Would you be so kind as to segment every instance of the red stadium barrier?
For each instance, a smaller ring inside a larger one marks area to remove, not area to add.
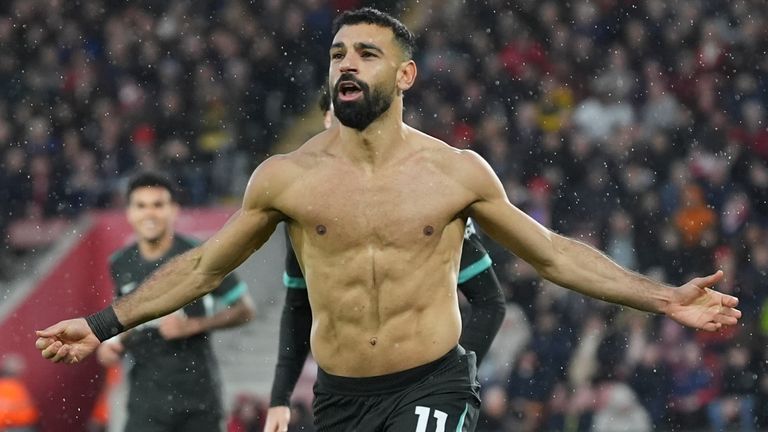
[[[93,355],[77,366],[53,364],[43,359],[34,347],[35,331],[63,319],[87,314],[104,306],[112,299],[113,289],[108,270],[108,258],[111,253],[131,240],[132,234],[122,211],[92,212],[92,223],[79,239],[46,274],[42,276],[26,298],[8,315],[0,318],[0,354],[14,352],[23,356],[28,365],[22,377],[41,411],[41,432],[67,432],[83,430],[103,381],[104,372]],[[222,208],[182,211],[177,227],[179,231],[203,239],[208,237],[225,222],[234,210]]]

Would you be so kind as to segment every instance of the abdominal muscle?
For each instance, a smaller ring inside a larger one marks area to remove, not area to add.
[[[438,359],[458,344],[461,330],[461,321],[456,293],[455,264],[451,260],[440,260],[433,256],[418,265],[414,265],[412,260],[408,268],[397,271],[381,271],[376,280],[369,279],[367,270],[362,275],[334,272],[306,272],[313,317],[311,341],[313,355],[320,368],[330,374],[348,377],[366,377],[390,374],[419,366]],[[357,263],[347,268],[364,269],[364,265]],[[365,261],[365,254],[357,254],[361,261]],[[387,269],[385,262],[380,268]]]

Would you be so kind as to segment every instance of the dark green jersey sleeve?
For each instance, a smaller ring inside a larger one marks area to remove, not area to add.
[[[239,279],[233,272],[225,277],[220,285],[210,293],[221,306],[228,306],[234,304],[244,296],[247,292],[248,288],[247,284]],[[183,245],[183,249],[177,250],[175,255],[181,254],[187,250],[199,245],[200,241],[194,238],[178,234],[176,234],[176,241]]]
[[[483,245],[475,229],[474,225],[470,219],[465,229],[464,241],[462,245],[462,250],[458,280],[459,285],[469,280],[487,269],[492,267],[492,261],[487,251]]]
[[[270,400],[270,406],[287,406],[303,367],[310,349],[309,343],[312,323],[312,317],[311,310],[306,289],[287,289],[285,303],[282,313],[280,325],[278,356],[274,374]]]
[[[487,353],[504,319],[506,310],[505,300],[501,286],[492,266],[492,261],[470,221],[467,226],[463,246],[458,288],[467,299],[471,309],[469,315],[464,321],[460,342],[462,346],[476,353],[478,365]]]
[[[286,245],[285,270],[283,274],[283,283],[287,289],[284,306],[281,317],[279,336],[278,356],[274,374],[270,400],[270,406],[287,406],[310,349],[309,344],[312,320],[311,310],[305,281],[297,259],[286,230],[285,241]]]
[[[240,280],[234,273],[230,273],[212,293],[215,298],[221,305],[228,306],[233,304],[240,300],[247,291],[248,287],[246,283]]]

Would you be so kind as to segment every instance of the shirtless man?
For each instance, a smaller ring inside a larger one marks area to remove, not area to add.
[[[264,432],[277,432],[287,429],[291,419],[290,399],[308,356],[312,322],[312,314],[305,279],[295,253],[290,243],[290,239],[286,239],[285,270],[283,274],[283,282],[287,290],[281,318],[278,355],[270,397],[270,404],[265,423]],[[492,266],[492,262],[470,218],[465,229],[458,280],[458,288],[469,304],[468,313],[462,313],[462,330],[459,344],[467,350],[474,352],[478,367],[489,349],[503,322],[506,310],[503,291]],[[334,117],[330,94],[324,90],[318,103],[324,115],[324,125],[326,129],[338,124]]]
[[[458,346],[461,327],[456,289],[461,247],[466,219],[470,216],[490,236],[533,266],[544,278],[585,295],[655,313],[663,313],[681,324],[710,331],[738,322],[737,298],[709,289],[723,277],[722,272],[694,279],[676,289],[621,268],[601,253],[577,241],[552,233],[511,204],[491,167],[474,152],[457,150],[402,123],[403,95],[414,83],[418,71],[412,57],[414,36],[396,19],[369,8],[341,14],[334,23],[334,38],[330,51],[329,85],[339,126],[318,134],[293,153],[271,157],[253,172],[240,209],[209,241],[166,264],[135,291],[89,317],[62,321],[37,333],[36,347],[52,362],[76,363],[95,350],[101,340],[175,310],[214,289],[220,281],[267,241],[279,222],[285,221],[305,277],[313,315],[311,349],[319,367],[314,412],[319,431],[473,431],[479,404],[474,358]]]

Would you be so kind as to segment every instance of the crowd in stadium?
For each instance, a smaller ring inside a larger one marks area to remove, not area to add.
[[[542,281],[523,261],[488,244],[509,301],[523,309],[531,329],[529,341],[514,358],[485,365],[483,416],[477,431],[528,430],[615,430],[617,417],[660,430],[688,430],[739,424],[746,430],[768,427],[768,309],[764,308],[768,278],[768,55],[768,11],[758,0],[663,0],[519,1],[486,0],[481,2],[422,2],[401,16],[417,35],[419,78],[406,97],[406,122],[457,147],[479,151],[502,179],[511,201],[545,226],[598,247],[620,264],[676,285],[723,268],[727,279],[716,288],[739,297],[744,323],[733,330],[710,334],[689,331],[668,320],[581,297]],[[357,1],[139,1],[82,0],[76,9],[62,1],[16,0],[0,4],[0,233],[20,219],[76,216],[88,209],[120,206],[121,183],[137,169],[159,168],[177,180],[185,205],[202,206],[239,195],[250,171],[268,155],[291,120],[313,108],[326,73],[331,20],[338,9],[373,3]]]

